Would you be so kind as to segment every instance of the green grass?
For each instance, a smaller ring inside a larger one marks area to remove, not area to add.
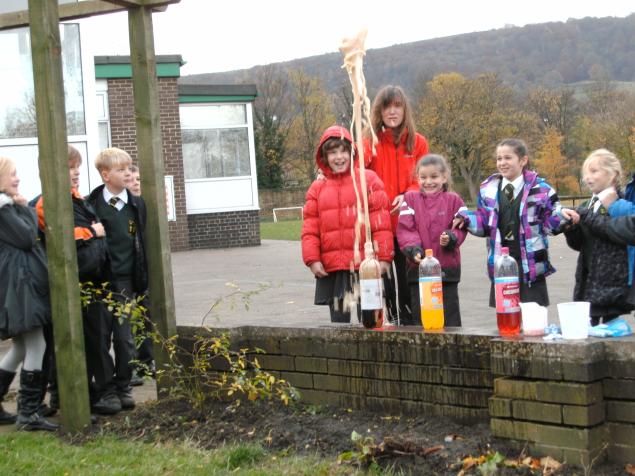
[[[302,220],[286,220],[275,222],[261,222],[260,227],[261,239],[299,241],[301,233]]]
[[[337,466],[335,459],[326,460],[311,456],[301,456],[273,455],[257,445],[226,446],[210,451],[198,449],[192,443],[160,444],[121,441],[109,436],[100,436],[82,444],[70,444],[51,434],[14,432],[0,436],[0,474],[11,475],[145,475],[224,475],[229,473],[243,476],[270,475],[340,475],[356,473],[351,467]]]

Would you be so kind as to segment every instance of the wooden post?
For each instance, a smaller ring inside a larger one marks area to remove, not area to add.
[[[78,431],[89,425],[90,419],[80,298],[79,294],[76,250],[73,238],[74,219],[70,191],[71,187],[67,162],[67,136],[57,0],[29,0],[29,14],[39,153],[39,169],[43,192],[45,213],[47,225],[46,233],[52,315],[53,319],[62,420],[64,427],[70,431]]]
[[[168,233],[166,197],[164,178],[164,168],[159,113],[158,85],[153,38],[152,11],[147,7],[132,7],[128,9],[131,62],[136,124],[137,145],[141,174],[143,195],[147,203],[148,217],[145,236],[148,259],[150,308],[152,321],[162,336],[167,338],[176,334],[175,310],[170,248]],[[167,356],[161,347],[155,345],[155,359],[159,370],[167,361]],[[158,391],[162,387],[159,380]]]

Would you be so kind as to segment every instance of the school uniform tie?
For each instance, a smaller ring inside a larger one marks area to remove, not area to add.
[[[114,196],[109,199],[109,205],[114,208],[117,209],[117,205],[120,197]]]
[[[511,202],[514,200],[514,186],[510,183],[505,186],[503,190],[508,201]]]
[[[594,208],[596,203],[598,200],[598,196],[593,196],[591,200],[590,201],[588,209],[594,212]]]

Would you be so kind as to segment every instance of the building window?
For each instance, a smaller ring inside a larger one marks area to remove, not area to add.
[[[109,114],[108,93],[107,82],[99,79],[96,84],[96,106],[98,125],[98,129],[99,149],[102,150],[111,146],[111,138]]]
[[[30,37],[28,27],[0,32],[0,50],[4,56],[0,65],[0,76],[3,86],[0,90],[0,139],[31,138],[37,137],[37,133]],[[79,24],[60,24],[60,36],[62,48],[62,62],[64,81],[67,130],[69,136],[86,135]]]
[[[182,106],[180,111],[182,132],[184,170],[185,180],[234,177],[251,175],[248,127],[245,104],[229,105],[222,105]]]

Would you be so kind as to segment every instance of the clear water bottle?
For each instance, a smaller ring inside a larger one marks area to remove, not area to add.
[[[520,305],[520,290],[518,266],[514,258],[510,256],[508,247],[502,247],[500,256],[496,258],[494,270],[494,279],[496,303],[497,323],[500,335],[503,336],[514,336],[520,333],[522,317]]]
[[[375,257],[372,243],[365,243],[364,253],[366,258],[361,262],[359,269],[361,303],[362,323],[365,328],[379,328],[383,326],[383,318],[384,314],[383,307],[383,292],[380,263]]]
[[[419,287],[420,299],[421,319],[422,325],[425,330],[436,330],[443,329],[444,325],[443,295],[442,286],[442,272],[440,262],[433,255],[433,249],[425,249],[425,258],[419,263]]]

